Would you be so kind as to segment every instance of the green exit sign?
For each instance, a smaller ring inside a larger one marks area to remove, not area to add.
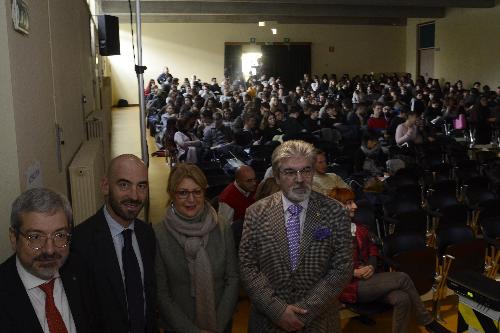
[[[255,37],[251,37],[250,39],[250,43],[256,43],[256,38]]]
[[[284,38],[284,43],[289,43],[290,42],[290,38]]]

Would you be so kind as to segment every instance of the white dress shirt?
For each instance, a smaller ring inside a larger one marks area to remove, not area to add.
[[[44,333],[50,333],[45,311],[45,304],[46,294],[39,286],[48,282],[33,275],[25,269],[17,257],[16,258],[16,263],[17,271],[27,293],[37,317]],[[64,323],[67,329],[68,333],[77,333],[76,328],[62,282],[58,272],[54,277],[54,286],[53,295],[55,304],[61,315]]]
[[[300,225],[300,233],[302,237],[306,216],[306,214],[308,206],[309,198],[307,198],[307,199],[298,203],[303,208],[300,213],[299,217]],[[285,223],[285,228],[286,226],[286,222],[291,214],[288,210],[288,208],[292,205],[297,204],[291,201],[282,194],[283,207],[284,211]]]

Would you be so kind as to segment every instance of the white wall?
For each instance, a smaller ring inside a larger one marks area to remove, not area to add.
[[[471,86],[475,80],[494,88],[500,85],[500,64],[499,60],[500,50],[500,1],[498,0],[495,8],[472,9],[451,9],[447,11],[445,18],[436,20],[436,31],[435,78],[452,82],[462,79],[467,86]],[[416,70],[417,24],[430,21],[427,19],[412,19],[408,21],[406,36],[406,71],[415,74]]]
[[[257,42],[283,42],[283,38],[289,38],[291,42],[312,42],[312,70],[313,74],[332,73],[347,73],[356,74],[370,72],[403,71],[405,67],[405,27],[379,26],[309,25],[278,25],[278,35],[273,36],[270,31],[270,26],[260,27],[255,24],[154,24],[143,24],[143,62],[148,68],[145,74],[145,81],[158,76],[163,66],[168,65],[173,75],[182,79],[196,73],[201,80],[208,80],[212,77],[222,78],[224,61],[224,42],[249,42],[251,37],[255,37]],[[138,104],[137,80],[135,76],[129,24],[120,24],[120,35],[121,55],[109,57],[113,81],[113,104],[120,98],[126,99],[132,104]],[[331,45],[336,49],[333,53],[328,52]]]

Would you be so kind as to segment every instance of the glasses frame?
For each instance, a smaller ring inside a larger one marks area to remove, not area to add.
[[[287,178],[292,179],[298,179],[299,173],[302,178],[307,179],[313,178],[314,170],[312,167],[306,167],[304,168],[299,170],[291,169],[279,170],[282,175]],[[294,171],[292,172],[289,171]]]
[[[193,197],[194,198],[200,198],[204,195],[204,191],[201,189],[198,190],[189,191],[185,190],[181,191],[176,191],[174,192],[176,197],[183,200],[188,199],[191,194]],[[185,196],[183,193],[181,196],[180,192],[186,192]],[[199,191],[199,194],[195,194],[198,193]]]
[[[57,232],[54,234],[48,234],[50,235],[42,234],[38,235],[44,240],[42,245],[40,247],[36,247],[32,245],[32,240],[30,240],[29,235],[17,229],[17,233],[25,238],[27,242],[29,247],[34,250],[39,250],[46,246],[48,239],[50,239],[53,241],[53,245],[58,248],[64,248],[68,246],[69,246],[71,239],[72,234],[70,233],[66,233],[67,237],[66,245],[60,246],[56,245],[55,238],[55,234],[58,234],[62,232]]]

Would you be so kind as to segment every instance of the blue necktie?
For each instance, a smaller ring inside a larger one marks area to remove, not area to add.
[[[292,271],[296,269],[297,262],[299,258],[300,242],[300,214],[303,208],[303,207],[298,204],[292,204],[288,209],[289,215],[286,222],[286,227],[289,249],[289,253]]]
[[[124,240],[124,246],[122,252],[122,260],[125,279],[125,283],[129,318],[130,332],[133,333],[145,333],[144,301],[143,286],[139,264],[132,245],[132,229],[126,229],[122,232]]]

